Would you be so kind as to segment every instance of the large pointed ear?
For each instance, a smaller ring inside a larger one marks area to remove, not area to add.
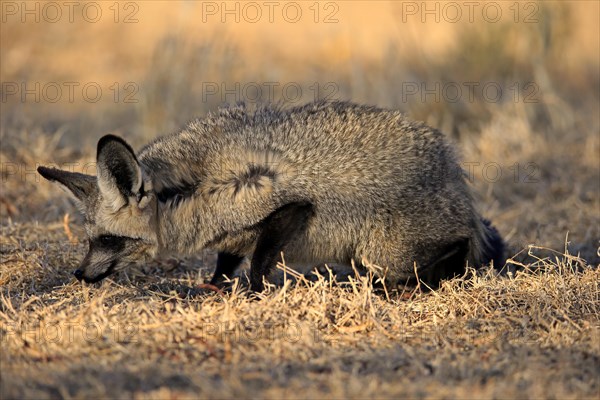
[[[113,135],[106,135],[99,140],[97,150],[97,171],[98,185],[101,194],[105,200],[112,204],[113,209],[117,210],[127,204],[133,198],[138,200],[142,187],[142,175],[140,167],[134,152],[130,146],[122,139]]]
[[[53,182],[57,182],[62,188],[73,195],[81,211],[85,213],[88,208],[96,199],[98,192],[96,177],[89,175],[40,166],[37,169],[38,173],[48,180]]]

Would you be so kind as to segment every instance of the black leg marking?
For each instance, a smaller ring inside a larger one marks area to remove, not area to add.
[[[217,264],[215,272],[210,282],[211,285],[219,286],[223,281],[225,276],[230,278],[242,262],[244,257],[229,253],[224,252],[220,252],[218,255]]]
[[[305,202],[299,202],[297,203],[291,203],[281,207],[268,216],[262,223],[262,229],[258,239],[256,248],[251,261],[250,280],[251,289],[256,292],[260,292],[264,289],[263,282],[263,277],[268,276],[278,260],[281,252],[287,244],[304,232],[307,226],[309,220],[313,214],[313,208],[312,204]]]

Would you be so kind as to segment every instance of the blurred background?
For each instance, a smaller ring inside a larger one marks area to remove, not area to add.
[[[95,141],[107,132],[122,135],[137,148],[158,135],[174,132],[187,122],[227,103],[281,102],[296,106],[318,98],[349,100],[397,109],[444,131],[456,141],[480,201],[482,213],[494,221],[515,253],[532,243],[563,250],[568,240],[570,252],[580,253],[591,263],[599,262],[600,218],[600,100],[600,3],[595,1],[477,1],[473,2],[349,1],[248,2],[244,1],[30,2],[2,1],[0,61],[1,99],[0,125],[2,184],[0,207],[2,221],[56,221],[72,209],[65,196],[35,175],[35,166],[49,163],[90,173],[86,166],[94,161]]]

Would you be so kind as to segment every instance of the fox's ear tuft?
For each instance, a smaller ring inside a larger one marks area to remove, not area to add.
[[[37,169],[38,173],[47,180],[58,183],[62,188],[73,195],[83,212],[96,197],[98,190],[96,177],[89,175],[40,166]]]
[[[99,140],[97,148],[97,162],[98,184],[102,196],[108,201],[113,204],[113,208],[118,209],[127,204],[131,197],[137,197],[142,187],[142,175],[140,167],[134,152],[130,146],[122,139],[113,135],[106,135]]]

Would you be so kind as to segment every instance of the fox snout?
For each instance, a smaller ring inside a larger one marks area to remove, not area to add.
[[[84,271],[82,269],[78,269],[73,272],[73,274],[78,281],[84,281],[87,283],[95,283],[100,281],[109,275],[113,272],[112,268],[109,268],[106,272],[101,274],[94,277],[90,277],[86,276]]]
[[[78,281],[84,281],[87,283],[95,283],[100,281],[112,273],[112,271],[100,275],[95,277],[91,278],[85,276],[83,271],[79,269],[78,269],[73,272],[73,274]]]
[[[111,260],[109,259],[93,261],[94,258],[99,258],[90,251],[80,265],[73,273],[73,274],[78,281],[84,281],[87,283],[97,283],[113,273],[117,264],[115,259]]]
[[[89,283],[95,283],[118,271],[124,270],[128,267],[150,260],[153,257],[155,245],[153,243],[139,239],[109,235],[105,234],[90,240],[89,243],[89,251],[73,274],[77,280]]]

